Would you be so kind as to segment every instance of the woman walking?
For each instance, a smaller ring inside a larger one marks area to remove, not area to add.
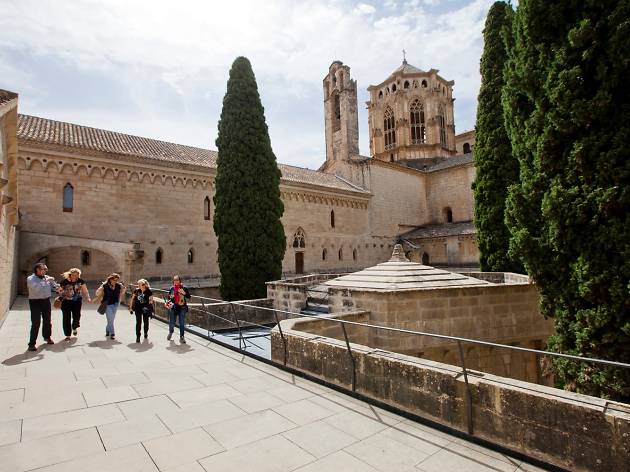
[[[125,288],[124,284],[120,283],[120,275],[116,273],[111,273],[103,284],[99,289],[100,293],[97,293],[97,296],[102,294],[102,301],[106,306],[105,314],[107,319],[106,332],[106,337],[110,337],[113,341],[115,338],[115,333],[114,322],[117,310],[121,300],[124,296],[125,292]]]
[[[152,291],[151,290],[148,281],[144,279],[140,279],[137,283],[138,288],[134,290],[130,306],[130,312],[135,313],[136,319],[136,343],[140,343],[141,324],[144,323],[144,339],[148,339],[149,319],[154,312]]]
[[[181,279],[179,275],[175,275],[173,278],[173,285],[169,290],[168,296],[169,300],[166,305],[166,306],[169,311],[169,333],[166,340],[171,340],[177,318],[179,318],[178,322],[180,333],[180,343],[185,344],[186,342],[184,337],[185,329],[185,320],[188,310],[187,301],[191,296],[188,288],[181,283]]]
[[[70,340],[70,334],[77,336],[80,325],[82,302],[84,297],[88,302],[92,302],[85,282],[81,277],[81,270],[77,268],[73,268],[62,274],[63,279],[59,284],[62,290],[60,296],[62,300],[61,304],[61,308],[63,316],[62,322],[63,330],[67,340]]]

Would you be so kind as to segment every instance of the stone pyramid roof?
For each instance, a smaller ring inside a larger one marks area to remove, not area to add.
[[[430,289],[453,287],[465,287],[487,285],[492,285],[490,282],[409,261],[404,255],[401,245],[397,244],[391,259],[387,262],[357,272],[332,279],[324,283],[325,286],[362,290],[392,291]]]
[[[398,68],[393,71],[391,75],[394,75],[398,73],[409,74],[413,74],[424,73],[426,72],[412,65],[408,64],[406,60],[404,60],[402,64]]]

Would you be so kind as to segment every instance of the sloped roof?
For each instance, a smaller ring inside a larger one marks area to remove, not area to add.
[[[468,222],[450,223],[434,225],[429,225],[418,227],[406,233],[400,235],[401,238],[406,239],[414,239],[433,238],[460,235],[471,235],[477,233],[476,227],[472,221],[466,221]]]
[[[7,91],[9,90],[0,89],[0,105],[2,105],[16,99],[17,98],[17,94],[13,92]]]
[[[34,116],[19,114],[17,135],[19,140],[42,145],[57,146],[82,150],[93,151],[160,161],[167,163],[175,163],[192,165],[210,168],[217,168],[217,151],[178,144],[64,122]],[[353,192],[368,193],[334,175],[294,166],[279,164],[283,181],[309,184]]]
[[[350,274],[326,281],[323,285],[334,287],[361,290],[392,291],[430,289],[453,287],[464,287],[486,285],[493,285],[489,282],[460,274],[409,261],[401,253],[400,245],[396,245],[394,252],[390,261]]]
[[[407,63],[405,59],[402,64],[397,68],[393,71],[392,75],[399,73],[408,74],[425,73],[425,71],[423,71],[412,65]]]

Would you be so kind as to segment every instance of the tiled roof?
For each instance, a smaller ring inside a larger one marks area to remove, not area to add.
[[[173,163],[186,164],[212,168],[217,167],[217,151],[210,150],[167,142],[63,122],[27,115],[19,114],[18,119],[18,129],[17,134],[19,139],[45,145],[69,147],[77,149],[150,159]],[[305,183],[349,191],[368,193],[353,186],[334,175],[283,164],[279,164],[283,180],[287,182]]]
[[[17,137],[22,140],[33,141],[39,143],[125,155],[210,167],[216,167],[216,151],[208,150],[120,133],[32,116],[19,114]]]
[[[425,73],[425,72],[412,65],[409,64],[405,61],[403,61],[402,65],[393,71],[392,75],[396,74],[400,72],[404,74],[408,74]]]
[[[3,89],[0,89],[0,105],[2,105],[11,101],[17,98],[17,94],[14,93]]]
[[[451,223],[422,226],[408,232],[400,235],[401,239],[413,239],[434,238],[461,235],[472,235],[477,233],[476,229],[472,221],[467,222]]]
[[[469,164],[473,162],[473,156],[472,153],[450,157],[440,161],[435,164],[429,166],[425,171],[431,172],[449,168],[457,166]]]

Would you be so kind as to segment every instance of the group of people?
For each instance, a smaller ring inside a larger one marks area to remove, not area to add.
[[[62,274],[62,279],[59,283],[52,277],[47,275],[48,267],[43,263],[36,263],[32,273],[27,279],[28,294],[31,317],[31,326],[28,347],[29,351],[37,351],[36,341],[41,327],[41,335],[47,344],[53,344],[51,312],[53,306],[61,309],[63,332],[66,340],[71,340],[71,335],[76,337],[80,328],[81,312],[83,301],[99,303],[97,312],[105,315],[106,321],[105,336],[115,341],[115,317],[120,304],[124,299],[127,288],[118,273],[113,273],[98,287],[92,299],[85,282],[81,277],[81,269],[73,268]],[[180,277],[175,275],[166,299],[165,307],[168,311],[169,329],[167,340],[171,340],[177,322],[180,332],[180,342],[185,345],[185,321],[188,310],[187,302],[191,296],[189,289],[183,285]],[[136,342],[140,343],[142,330],[144,339],[148,339],[149,321],[153,316],[155,303],[149,282],[145,279],[140,279],[132,292],[129,308],[130,312],[136,316]],[[56,296],[54,304],[50,304],[52,296]]]

